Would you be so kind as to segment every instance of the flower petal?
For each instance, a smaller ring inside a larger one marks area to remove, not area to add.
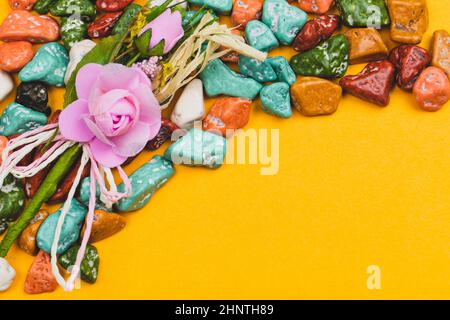
[[[133,95],[137,98],[140,103],[140,116],[139,120],[147,123],[151,124],[156,121],[161,123],[161,108],[158,102],[151,89],[143,85],[138,85],[133,91]]]
[[[85,124],[95,136],[95,137],[101,141],[105,144],[111,146],[113,146],[113,142],[111,142],[97,125],[95,122],[90,119],[88,115],[85,115],[83,118]]]
[[[94,134],[86,125],[82,117],[89,115],[88,104],[86,100],[79,99],[75,101],[66,107],[61,113],[59,119],[59,126],[61,133],[66,139],[81,142],[88,142],[94,138]]]
[[[84,66],[78,71],[76,78],[76,90],[78,98],[87,100],[89,97],[91,89],[98,76],[103,68],[103,66],[98,64],[91,63]]]
[[[116,167],[124,163],[128,159],[113,152],[112,147],[102,142],[98,139],[91,140],[90,147],[91,151],[96,161],[105,166],[111,168]]]
[[[138,122],[124,135],[112,138],[115,145],[112,150],[119,155],[126,157],[132,157],[140,153],[144,148],[147,143],[151,138],[151,126],[143,122]]]
[[[99,81],[98,83],[101,89],[105,92],[116,89],[132,89],[141,82],[141,76],[140,72],[137,72],[137,68],[130,68],[120,64],[111,63],[104,66],[99,76]]]

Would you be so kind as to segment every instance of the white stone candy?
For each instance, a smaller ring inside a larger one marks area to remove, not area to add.
[[[4,100],[14,88],[14,84],[12,79],[10,75],[7,73],[1,70],[0,71],[0,102]]]
[[[84,40],[74,44],[70,51],[69,56],[70,60],[67,69],[64,80],[66,85],[70,79],[71,76],[78,64],[88,52],[89,52],[95,47],[96,43],[90,40]]]
[[[204,104],[203,87],[202,81],[199,79],[193,79],[185,88],[177,103],[176,104],[171,116],[171,121],[176,124],[180,128],[185,129],[189,129],[193,127],[195,121],[199,121],[203,119],[205,112]]]
[[[0,292],[2,291],[6,291],[11,285],[16,275],[15,271],[6,259],[0,257]]]

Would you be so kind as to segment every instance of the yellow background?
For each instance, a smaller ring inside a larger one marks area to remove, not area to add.
[[[11,290],[0,294],[0,299],[30,298],[35,299],[107,299],[111,298],[150,299],[301,299],[358,298],[366,299],[419,298],[450,298],[449,248],[450,240],[450,136],[449,132],[450,104],[437,113],[423,112],[418,108],[412,95],[397,88],[393,91],[391,103],[387,108],[380,108],[350,96],[344,98],[337,113],[328,117],[305,118],[296,111],[290,120],[281,120],[263,113],[256,104],[248,128],[275,128],[280,130],[280,170],[276,176],[261,176],[259,165],[226,165],[217,171],[177,166],[174,178],[157,193],[144,210],[126,215],[127,227],[118,234],[97,244],[101,259],[99,278],[95,286],[83,283],[81,289],[68,294],[59,288],[53,293],[33,296],[23,294],[23,283],[33,258],[14,247],[6,257],[18,273]],[[430,26],[422,45],[428,49],[433,30],[450,28],[449,1],[429,0]],[[378,265],[381,269],[381,290],[368,290],[366,286],[368,265]],[[50,104],[53,108],[61,106],[63,89],[53,89]],[[126,169],[130,173],[152,156],[146,153]],[[4,19],[10,9],[6,0],[0,4],[0,20]],[[291,56],[294,52],[288,48],[271,53]],[[358,73],[362,65],[350,67],[349,74]],[[12,95],[0,104],[3,109],[13,99]]]

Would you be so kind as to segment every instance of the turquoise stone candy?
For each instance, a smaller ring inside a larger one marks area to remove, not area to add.
[[[224,161],[226,150],[226,139],[221,136],[205,131],[193,127],[188,133],[172,144],[164,153],[164,157],[176,164],[181,164],[189,166],[203,166],[214,169],[220,167]]]
[[[59,86],[64,86],[64,78],[69,61],[69,57],[65,48],[60,44],[56,42],[48,43],[40,47],[32,61],[27,64],[19,73],[19,79],[23,82],[38,81],[42,81],[50,85]]]
[[[4,224],[7,222],[15,221],[19,216],[24,209],[25,201],[25,194],[22,183],[11,175],[8,175],[5,179],[1,188],[0,189],[0,224]]]
[[[114,26],[112,32],[113,35],[118,34],[123,34],[128,31],[129,28],[131,24],[135,19],[139,13],[142,9],[143,8],[139,5],[134,3],[132,3],[126,7],[123,14],[122,15],[118,21]]]
[[[47,118],[45,114],[33,110],[25,107],[17,103],[13,102],[4,110],[2,115],[0,119],[0,135],[7,136],[24,133],[25,132],[36,129],[47,124]]]
[[[188,0],[189,3],[200,6],[205,6],[209,8],[210,8],[218,13],[223,15],[227,15],[231,12],[233,5],[233,0]]]
[[[263,62],[248,57],[241,54],[238,65],[241,73],[252,78],[257,81],[262,82],[268,82],[273,81],[277,79],[277,75],[271,65],[267,60]]]
[[[267,113],[273,115],[283,118],[290,118],[292,115],[291,103],[290,98],[290,87],[287,83],[283,82],[278,82],[264,87],[261,91],[262,110]]]
[[[197,25],[206,13],[207,11],[204,10],[200,11],[193,10],[191,11],[187,11],[183,14],[183,18],[182,23],[183,27],[187,26],[190,22],[191,27]],[[213,11],[209,10],[209,12],[214,18],[218,18],[216,14]]]
[[[90,190],[90,177],[87,177],[83,179],[83,180],[80,187],[80,195],[79,199],[81,203],[85,205],[87,207],[89,206]],[[100,200],[101,191],[99,186],[97,182],[96,187],[96,202],[95,209],[100,210],[111,212],[113,208],[109,208],[102,202]]]
[[[215,59],[209,63],[201,74],[200,77],[203,82],[206,94],[211,97],[223,94],[228,96],[254,99],[259,93],[263,86],[258,82],[235,72],[228,67],[219,59]]]
[[[61,29],[60,29],[62,41],[64,44],[65,48],[69,51],[75,43],[84,40],[87,36],[87,24],[83,21],[76,18],[68,17],[63,17],[60,21]]]
[[[280,42],[285,45],[290,45],[294,40],[296,36],[303,27],[307,21],[307,14],[300,9],[287,3],[287,0],[265,0],[263,8],[263,12],[262,21],[269,27]]]
[[[296,82],[296,75],[295,73],[289,64],[289,63],[285,58],[281,56],[276,56],[278,57],[273,57],[268,59],[268,62],[272,67],[274,69],[277,76],[277,80],[280,82],[284,82],[290,85],[290,86]]]
[[[65,16],[79,16],[86,20],[93,20],[96,15],[96,8],[94,4],[89,0],[58,0],[53,4],[51,5],[50,9],[50,13],[54,16],[62,17]]]
[[[131,183],[132,189],[131,195],[127,198],[122,199],[115,205],[115,209],[121,212],[128,212],[138,210],[146,205],[157,190],[163,186],[173,176],[174,172],[171,162],[159,156],[154,156],[150,161],[131,174],[129,178]],[[117,188],[121,192],[125,192],[125,186],[123,183]]]
[[[253,47],[259,50],[267,52],[279,46],[279,43],[277,39],[270,29],[263,23],[257,20],[252,20],[246,25],[245,32],[246,37],[249,44]]]
[[[390,24],[390,19],[385,0],[338,0],[337,3],[341,13],[342,19],[345,25],[352,27],[368,27],[379,28]]]
[[[71,245],[75,243],[78,240],[81,228],[87,213],[87,208],[77,201],[74,198],[71,203],[63,224],[57,250],[57,254],[61,254],[67,251]],[[48,253],[50,253],[53,242],[58,220],[61,214],[62,207],[56,212],[47,217],[39,228],[36,239],[38,247]]]
[[[80,266],[80,276],[82,280],[86,282],[91,284],[95,283],[98,277],[99,264],[100,262],[98,251],[95,247],[91,245],[87,245],[85,253]],[[80,245],[73,245],[69,250],[59,257],[58,262],[63,268],[67,270],[71,267],[75,265],[76,260]]]
[[[315,48],[292,57],[290,63],[296,74],[307,76],[313,76],[331,78],[336,78],[343,77],[345,74],[349,65],[349,43],[347,39],[344,35],[336,35]]]

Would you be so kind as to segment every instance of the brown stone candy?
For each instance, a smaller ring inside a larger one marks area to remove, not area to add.
[[[42,250],[41,249],[32,264],[29,270],[25,281],[24,288],[25,292],[29,294],[37,294],[49,292],[53,292],[58,286],[57,282],[52,272],[51,262],[50,255]]]
[[[22,250],[31,255],[37,254],[38,250],[36,243],[36,235],[41,224],[49,215],[48,211],[41,209],[30,222],[27,227],[23,230],[18,240],[18,245]]]
[[[446,74],[440,69],[436,67],[429,67],[423,71],[417,80],[414,86],[413,91],[415,97],[420,106],[423,110],[432,112],[440,110],[444,104],[450,100],[450,82]]]
[[[34,55],[31,43],[26,41],[19,41],[15,42],[7,42],[0,44],[0,69],[9,72],[18,72],[32,59]]]
[[[450,36],[448,32],[444,30],[439,30],[434,32],[432,50],[432,65],[436,67],[441,68],[446,74],[450,76]]]
[[[426,0],[388,0],[387,3],[391,19],[391,29],[390,34],[392,40],[400,43],[417,44],[421,42],[423,34],[427,31],[429,21]]]
[[[94,214],[94,218],[92,226],[91,233],[89,239],[89,243],[94,243],[100,241],[109,237],[117,233],[123,229],[126,225],[126,221],[123,217],[118,214],[104,211],[100,210],[95,210]],[[83,236],[85,232],[86,228],[86,224],[82,227],[81,235]]]
[[[306,116],[317,116],[334,114],[338,108],[342,94],[342,90],[340,86],[331,81],[320,78],[312,77],[300,77],[290,88],[292,102],[295,108],[301,113]]]
[[[177,125],[176,125],[171,121],[167,119],[162,119],[161,123],[161,127],[157,135],[151,140],[147,143],[146,148],[148,150],[154,151],[160,148],[165,142],[170,140],[173,132],[178,129]]]
[[[350,64],[356,64],[373,61],[385,59],[388,54],[388,49],[381,37],[380,33],[376,30],[372,28],[353,28],[346,31],[345,35],[349,41],[350,45]]]

